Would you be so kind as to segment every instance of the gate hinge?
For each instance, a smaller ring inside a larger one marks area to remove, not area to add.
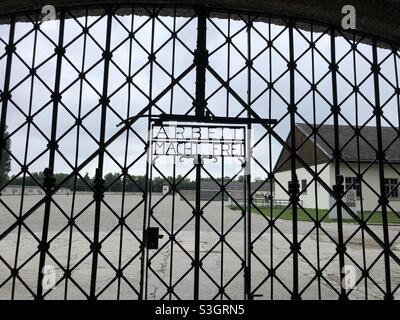
[[[146,248],[149,249],[158,249],[159,245],[159,239],[163,238],[163,235],[160,235],[159,232],[159,228],[157,227],[148,227],[145,231],[145,240]]]

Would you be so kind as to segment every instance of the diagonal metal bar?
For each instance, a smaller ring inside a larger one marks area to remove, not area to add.
[[[45,183],[46,197],[43,222],[42,237],[39,247],[40,252],[38,281],[37,286],[37,299],[42,299],[43,291],[42,282],[44,274],[43,273],[43,266],[44,268],[48,247],[48,234],[51,204],[52,201],[50,193],[53,186],[52,175],[55,162],[55,158],[57,145],[55,144],[56,139],[58,118],[58,106],[60,98],[60,88],[63,48],[65,19],[65,12],[63,9],[60,14],[58,46],[56,50],[57,58],[56,74],[55,81],[54,90],[52,95],[53,101],[52,120],[51,137],[49,144],[49,157],[48,168],[45,170]],[[46,170],[48,174],[46,177]]]
[[[101,113],[100,136],[99,141],[100,151],[98,155],[98,165],[96,171],[94,196],[95,200],[94,235],[93,233],[92,254],[91,281],[90,288],[90,299],[93,300],[97,299],[96,292],[96,288],[98,265],[98,255],[101,254],[100,250],[101,246],[99,241],[100,223],[100,219],[102,199],[104,195],[104,188],[103,171],[105,150],[104,146],[106,125],[107,107],[109,102],[108,93],[108,85],[109,69],[111,57],[110,53],[111,39],[112,15],[111,7],[107,7],[106,46],[103,54],[104,62],[103,85],[102,97],[100,101],[101,105]]]
[[[376,242],[380,246],[384,249],[384,243],[376,233],[370,228],[363,223],[363,222],[343,201],[339,200],[337,196],[321,177],[316,174],[312,168],[296,153],[295,156],[298,161],[305,169],[324,189],[331,196],[338,201],[340,201],[343,209],[345,209],[348,213],[358,224],[362,225],[365,230]],[[248,108],[247,105],[235,91],[227,84],[224,81],[210,66],[207,66],[207,70],[219,81],[220,81],[229,92],[244,108]],[[267,125],[263,123],[261,123],[263,126],[277,141],[281,145],[291,153],[291,147],[273,130]],[[400,264],[400,258],[389,248],[389,254],[396,263]],[[259,115],[250,109],[252,116],[256,119],[260,119]]]
[[[340,282],[341,284],[345,276],[344,271],[344,254],[346,248],[343,241],[343,226],[342,211],[341,200],[343,192],[343,178],[340,174],[340,163],[339,158],[340,154],[339,147],[339,121],[338,114],[341,112],[338,106],[337,87],[337,65],[336,60],[335,29],[332,27],[330,36],[331,56],[330,68],[332,73],[332,106],[331,110],[333,114],[334,122],[334,152],[335,162],[334,166],[335,174],[335,186],[333,187],[336,195],[337,226],[338,230],[338,247],[337,247],[339,258],[339,268]],[[344,286],[341,286],[341,293],[339,297],[341,299],[346,299],[346,292]]]
[[[299,292],[299,281],[298,256],[300,249],[298,242],[298,217],[297,213],[299,185],[296,169],[296,159],[295,155],[296,151],[296,137],[295,132],[296,128],[295,119],[296,106],[295,97],[295,75],[296,65],[294,57],[294,40],[293,35],[294,21],[290,18],[289,25],[289,59],[288,68],[290,72],[290,103],[288,107],[290,115],[290,138],[291,149],[290,162],[291,180],[289,183],[290,202],[292,206],[292,227],[293,237],[291,246],[291,250],[293,258],[293,286],[291,299],[296,300],[301,299]]]
[[[379,73],[380,69],[378,62],[377,51],[377,44],[376,39],[373,39],[372,52],[373,50],[373,64],[371,68],[374,74],[374,84],[375,104],[375,108],[374,112],[376,117],[378,151],[377,156],[378,160],[379,180],[380,195],[379,202],[381,208],[382,216],[383,240],[384,244],[383,248],[384,252],[385,272],[386,291],[384,296],[385,300],[393,300],[393,295],[391,289],[390,259],[388,251],[390,249],[388,225],[387,210],[387,201],[385,187],[385,178],[384,161],[385,155],[383,150],[382,137],[382,128],[381,119],[382,109],[380,101]]]
[[[194,69],[194,65],[191,65],[184,71],[169,85],[156,97],[145,107],[133,117],[126,120],[119,125],[124,124],[122,128],[120,129],[102,145],[104,149],[110,145],[114,141],[119,137],[134,123],[139,119],[158,101],[170,91],[172,87],[173,87]],[[54,187],[51,192],[51,195],[58,191],[59,188],[69,179],[88,165],[101,151],[100,148],[95,151],[88,157],[67,176]],[[31,215],[44,203],[46,198],[44,197],[40,200],[30,209],[21,217],[22,221],[26,219]],[[0,236],[0,241],[16,228],[18,225],[18,223],[13,223],[10,227],[5,230]]]

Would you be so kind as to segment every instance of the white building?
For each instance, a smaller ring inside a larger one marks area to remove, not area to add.
[[[356,207],[358,211],[371,211],[378,207],[378,197],[380,193],[379,165],[376,159],[377,141],[377,134],[376,127],[368,126],[362,128],[358,137],[352,127],[340,125],[339,130],[339,146],[341,150],[340,173],[344,178],[345,193],[356,195]],[[296,144],[300,156],[313,172],[318,172],[318,176],[327,186],[332,187],[335,183],[335,162],[332,156],[335,144],[333,125],[317,125],[318,135],[314,138],[313,128],[306,124],[298,123],[295,128]],[[382,127],[382,140],[387,162],[384,166],[385,192],[389,195],[389,206],[396,211],[400,210],[399,186],[400,158],[400,141],[396,130],[390,127]],[[321,183],[313,181],[312,176],[300,161],[296,161],[296,172],[300,187],[300,199],[304,208],[312,208],[329,209],[335,203]],[[283,148],[274,169],[276,179],[281,185],[275,182],[275,199],[289,200],[289,196],[286,191],[291,180],[291,168],[290,153]],[[291,134],[288,135],[286,143],[291,146]],[[357,182],[357,175],[363,179]],[[388,211],[392,210],[388,206]]]
[[[228,192],[236,201],[241,202],[245,197],[245,181],[231,181],[226,187],[226,192],[220,192],[220,186],[215,182],[211,180],[202,180],[200,184],[200,199],[203,201],[220,201],[223,195],[226,201],[232,199],[228,196]],[[261,200],[264,204],[265,200],[265,196],[270,195],[271,193],[270,183],[268,179],[267,181],[257,181],[251,182],[251,189],[253,196],[254,202]],[[192,189],[183,189],[179,191],[185,198],[187,200],[194,201],[196,197],[196,190]],[[169,186],[164,184],[163,189],[163,195],[169,191]],[[164,193],[164,189],[166,190]],[[273,185],[272,188],[273,191]]]
[[[162,192],[163,195],[167,194],[169,192],[170,188],[170,186],[168,185],[163,185]]]
[[[20,185],[9,185],[1,191],[1,195],[21,195],[22,191],[22,186]],[[44,195],[45,193],[43,189],[41,187],[37,186],[25,186],[24,193],[26,195]],[[57,190],[56,194],[61,195],[69,195],[70,193],[70,189],[66,188],[61,188]]]

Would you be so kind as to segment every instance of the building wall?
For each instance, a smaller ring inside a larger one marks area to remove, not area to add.
[[[219,193],[216,197],[216,194],[219,192],[215,190],[201,190],[200,195],[200,200],[203,201],[208,201],[212,199],[214,200],[212,201],[218,201],[222,200],[222,193]],[[191,201],[195,201],[196,199],[196,190],[180,190],[180,193],[184,196],[186,200]],[[224,196],[224,200],[228,200],[228,196],[225,192]],[[182,200],[184,199],[179,198]]]
[[[170,188],[170,186],[168,185],[163,185],[162,194],[164,195],[169,192]]]
[[[322,186],[318,183],[312,182],[307,188],[307,192],[300,195],[300,199],[304,208],[314,208],[318,206],[318,208],[328,208],[329,204],[329,195]],[[289,197],[282,187],[284,187],[287,191],[288,186],[288,182],[291,181],[291,171],[290,170],[286,171],[275,173],[275,178],[283,186],[281,187],[275,182],[275,193],[274,200],[277,201],[282,200],[289,201]],[[320,178],[326,183],[330,186],[332,179],[332,165],[329,165],[319,174]],[[312,176],[307,172],[305,168],[297,168],[296,171],[300,184],[300,191],[301,189],[301,180],[306,179],[308,184],[312,181]],[[318,172],[324,168],[324,164],[320,164],[316,166]]]
[[[5,188],[1,191],[2,196],[3,195],[20,195],[22,191],[22,190],[21,186],[9,186]],[[37,187],[26,186],[24,190],[24,194],[27,195],[39,195],[44,194],[44,192],[41,188]]]
[[[361,205],[364,211],[371,211],[375,209],[378,204],[378,198],[371,189],[375,190],[379,195],[380,191],[378,165],[374,165],[366,171],[363,176],[366,183],[361,183],[362,199],[357,198],[357,210],[361,210]],[[307,190],[307,194],[302,194],[299,199],[303,201],[303,206],[306,208],[316,208],[315,183],[312,183]],[[317,196],[318,208],[327,209],[330,207],[330,197],[323,187],[317,183]],[[328,186],[332,186],[335,182],[334,164],[330,164],[325,170],[320,173],[320,177]],[[286,188],[291,178],[291,170],[287,171],[281,172],[275,174],[276,179]],[[289,197],[285,191],[277,184],[275,184],[275,199],[289,200]],[[301,187],[301,180],[306,178],[308,183],[311,181],[312,177],[303,167],[296,170]],[[385,178],[395,178],[400,180],[400,176],[390,167],[386,164],[385,169]],[[340,170],[342,175],[345,177],[355,177],[354,174],[347,165],[341,164]],[[400,198],[390,198],[389,201],[390,206],[396,211],[400,211]],[[360,171],[362,172],[367,168],[368,164],[360,164]],[[357,164],[349,164],[357,173]],[[391,165],[394,167],[400,172],[400,165]],[[317,166],[318,170],[322,169],[324,165],[322,164]],[[367,187],[367,182],[371,188]]]
[[[5,188],[1,191],[1,195],[21,195],[22,191],[22,190],[21,186],[17,185],[16,186],[10,185]],[[25,186],[24,193],[26,195],[43,195],[46,193],[40,187],[34,186]],[[56,194],[61,195],[66,195],[70,194],[70,190],[66,188],[60,188],[56,193]]]
[[[216,197],[215,195],[220,191],[216,189],[214,190],[207,190],[201,189],[200,195],[201,201],[208,201],[212,199],[214,201],[222,201],[222,193],[219,193]],[[224,200],[228,201],[228,200],[232,202],[231,197],[234,198],[238,203],[242,203],[247,196],[242,190],[228,190],[224,195]],[[196,190],[180,190],[181,194],[187,199],[185,200],[194,201],[196,198]],[[269,194],[269,192],[263,192],[259,191],[254,196],[255,200],[260,199],[264,202],[264,194]],[[231,195],[230,198],[227,193]]]
[[[380,195],[380,182],[379,178],[378,165],[374,165],[366,171],[364,175],[364,180],[369,184],[371,188],[368,187],[366,183],[361,183],[362,197],[362,202],[360,198],[357,201],[357,209],[360,210],[362,205],[364,211],[372,211],[377,207],[378,203],[378,198],[371,189],[375,190]],[[400,176],[389,166],[387,164],[384,168],[384,174],[385,178],[395,178],[400,180]],[[400,198],[389,198],[389,203],[392,208],[397,211],[400,211]],[[344,176],[354,177],[353,173],[347,166],[343,165],[341,167],[341,174]],[[360,164],[361,171],[362,172],[369,166],[366,164]],[[357,164],[351,164],[351,166],[357,173]],[[391,165],[396,168],[396,170],[400,171],[400,165],[395,165]]]

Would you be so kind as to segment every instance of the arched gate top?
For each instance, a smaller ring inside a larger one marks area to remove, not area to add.
[[[357,11],[357,30],[383,38],[398,42],[400,39],[400,21],[398,18],[400,15],[400,1],[396,0],[388,0],[376,1],[354,0],[350,1],[346,0],[335,1],[323,0],[314,1],[304,0],[290,1],[292,0],[271,0],[267,1],[253,0],[194,0],[190,1],[184,0],[165,1],[161,0],[124,1],[116,0],[84,0],[86,1],[54,0],[50,1],[44,0],[25,1],[13,0],[4,0],[0,2],[0,12],[2,16],[19,12],[36,10],[50,4],[59,7],[88,5],[89,6],[105,4],[130,4],[134,3],[143,4],[173,4],[186,6],[191,5],[203,5],[214,9],[233,10],[242,10],[260,13],[263,12],[299,17],[334,25],[340,26],[342,15],[341,11],[343,6],[348,5],[354,5]]]

